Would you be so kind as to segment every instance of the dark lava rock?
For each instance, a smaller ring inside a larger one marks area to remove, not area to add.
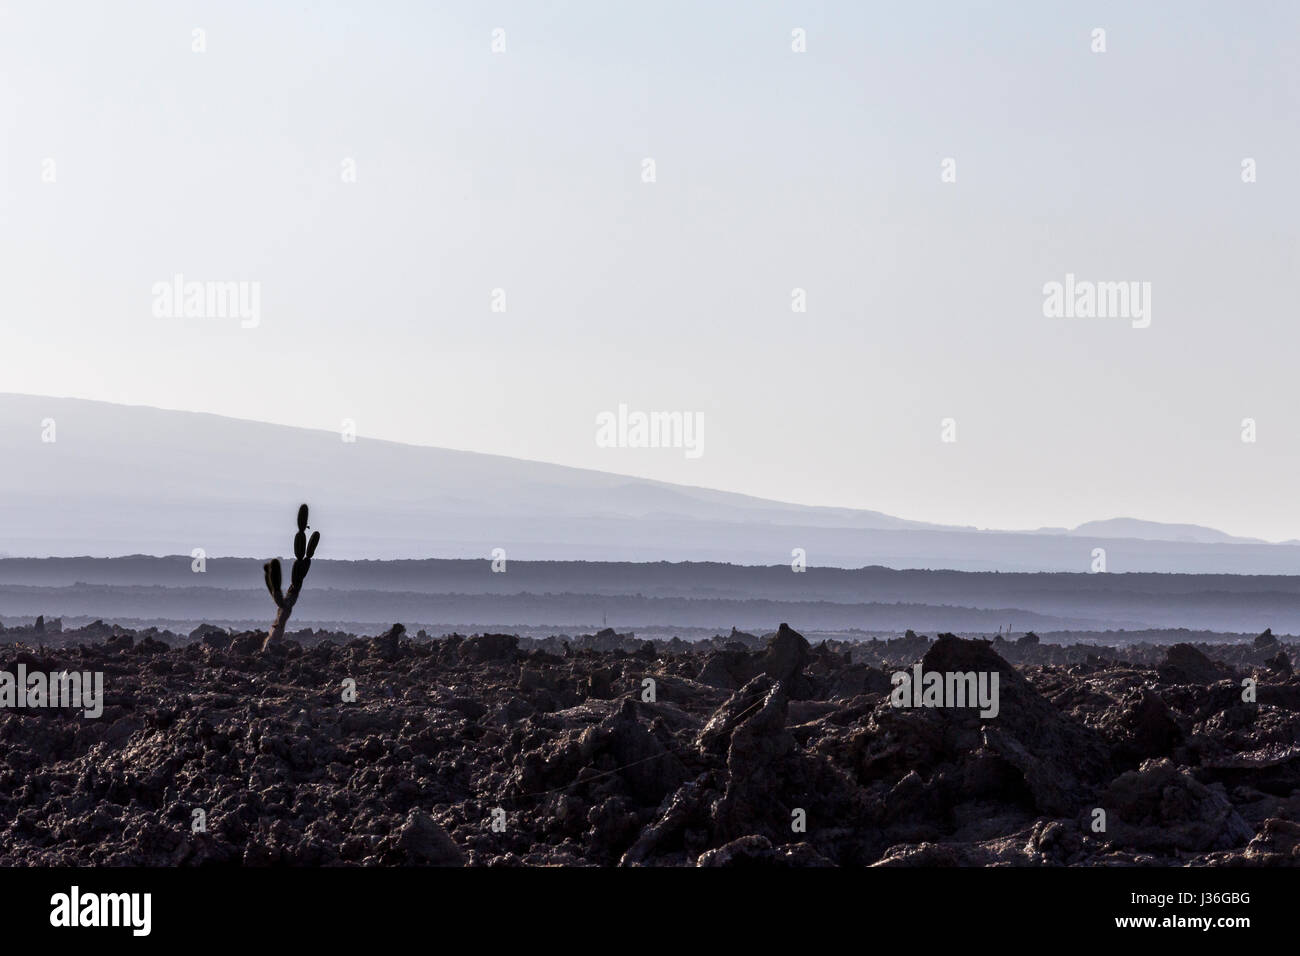
[[[1267,649],[1275,647],[1279,642],[1272,632],[1270,627],[1254,639],[1253,646],[1258,649]]]
[[[209,636],[224,637],[230,637],[229,633],[225,629],[215,625],[205,623],[201,623],[189,632],[188,638],[191,642],[196,641],[205,641]]]
[[[756,635],[740,631],[737,628],[733,627],[728,637],[723,640],[728,644],[739,644],[743,649],[752,651],[760,649],[763,645],[762,639]]]
[[[1184,738],[1184,733],[1165,701],[1151,689],[1143,687],[1137,690],[1116,714],[1113,724],[1114,756],[1118,765],[1135,766],[1143,760],[1152,757],[1171,755]]]
[[[735,690],[751,679],[758,670],[756,656],[743,649],[738,648],[711,653],[707,656],[697,678],[700,682],[715,687]]]
[[[1290,659],[1284,650],[1279,650],[1277,654],[1266,661],[1266,666],[1269,671],[1287,677],[1293,676],[1293,666]]]
[[[727,751],[735,728],[764,702],[776,684],[765,674],[754,678],[742,688],[733,694],[711,715],[699,733],[696,743],[706,754],[720,755]]]
[[[1210,684],[1233,675],[1226,668],[1214,662],[1190,644],[1176,644],[1169,648],[1165,660],[1157,669],[1160,679],[1167,683],[1198,684]]]
[[[383,660],[391,662],[396,660],[400,653],[400,643],[405,634],[405,626],[397,622],[386,632],[371,639],[370,644],[371,652]]]
[[[686,779],[687,774],[681,760],[669,750],[655,733],[638,719],[638,703],[625,698],[617,711],[598,725],[585,729],[576,741],[581,761],[599,766],[598,756],[606,756],[616,766],[629,792],[643,803],[655,803]]]
[[[697,858],[697,867],[726,867],[749,866],[785,867],[830,867],[835,865],[806,844],[798,844],[791,846],[775,847],[767,838],[760,835],[750,835],[736,839],[718,848],[704,852]]]
[[[744,685],[757,675],[762,674],[785,685],[787,694],[797,699],[805,699],[811,693],[812,685],[802,672],[810,661],[810,644],[798,633],[782,622],[776,634],[769,639],[762,653],[749,652],[741,643],[730,642],[721,650],[708,655],[698,677],[701,683],[727,689],[736,689]]]
[[[228,645],[230,653],[241,656],[251,655],[261,650],[266,639],[266,635],[259,632],[250,632],[235,636]]]
[[[463,854],[445,830],[426,813],[418,808],[412,809],[398,836],[397,845],[411,863],[434,866],[463,866],[465,861]]]
[[[233,640],[233,635],[221,628],[206,624],[201,624],[192,631],[189,636],[192,641],[199,641],[206,646],[219,650],[228,650]]]
[[[1285,866],[1291,867],[1300,866],[1300,823],[1285,819],[1270,818],[1264,821],[1258,833],[1247,847],[1241,862],[1256,865]]]
[[[463,661],[470,663],[509,661],[514,660],[518,654],[518,639],[517,635],[493,634],[485,634],[465,639],[460,647],[460,656]]]
[[[935,790],[935,806],[957,799],[1009,802],[1035,812],[1069,817],[1095,786],[1111,778],[1111,756],[1101,736],[1056,709],[985,641],[969,641],[942,634],[921,660],[923,672],[999,674],[998,716],[984,719],[975,708],[897,708],[886,698],[872,711],[857,773],[862,781],[898,781],[915,772],[926,778],[925,791]],[[905,798],[901,793],[895,801],[910,810],[926,805],[919,793]]]
[[[1125,773],[1116,778],[1099,798],[1098,806],[1107,811],[1107,836],[1113,844],[1144,850],[1175,850],[1191,852],[1229,849],[1244,846],[1255,834],[1223,794],[1202,784],[1167,760],[1147,761],[1139,770]]]
[[[762,672],[772,679],[785,685],[787,692],[799,696],[807,692],[808,682],[802,678],[802,672],[809,659],[810,645],[803,636],[791,629],[788,624],[782,623],[777,633],[768,643],[759,663]]]

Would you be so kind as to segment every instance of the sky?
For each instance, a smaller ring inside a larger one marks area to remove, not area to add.
[[[0,2],[0,390],[142,404],[333,430],[351,419],[360,436],[515,456],[813,504],[865,508],[917,520],[1008,529],[1066,526],[1116,516],[1194,523],[1271,540],[1300,538],[1293,480],[1300,462],[1294,358],[1300,342],[1300,5],[1290,2],[1013,3],[695,2],[60,3]],[[175,277],[258,284],[259,321],[156,315],[156,286]],[[1070,274],[1083,281],[1149,283],[1149,319],[1044,315],[1044,286]],[[703,417],[701,450],[605,446],[596,440],[598,417],[620,407]],[[806,312],[792,311],[792,290],[804,289]]]

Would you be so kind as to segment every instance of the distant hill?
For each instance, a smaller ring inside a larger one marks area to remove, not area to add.
[[[1087,571],[1093,544],[1107,547],[1109,570],[1263,573],[1300,573],[1300,547],[1145,534],[1145,529],[1177,527],[1138,522],[1058,533],[981,531],[914,522],[871,511],[793,505],[743,495],[505,457],[366,439],[347,444],[334,432],[295,428],[201,414],[69,399],[0,393],[0,553],[23,556],[70,555],[187,554],[200,547],[209,555],[261,557],[284,552],[295,506],[306,500],[324,537],[321,556],[338,559],[481,558],[501,547],[513,559],[615,561],[713,561],[765,565],[790,563],[792,548],[803,548],[810,566]],[[47,418],[55,422],[54,442],[41,441]]]
[[[765,634],[781,621],[798,621],[807,633],[887,632],[960,633],[1099,631],[1187,628],[1253,637],[1269,627],[1280,635],[1300,633],[1300,576],[992,573],[815,568],[796,575],[785,565],[761,567],[706,563],[511,562],[506,573],[492,573],[489,560],[339,561],[317,559],[294,618],[297,625],[376,633],[397,621],[435,633],[495,630],[559,633],[595,632],[607,625],[644,634],[707,636],[734,628]],[[188,554],[167,557],[0,559],[0,622],[30,624],[36,616],[165,626],[187,632],[200,623],[266,627],[273,609],[257,559],[210,558],[203,573],[194,573]]]
[[[1196,525],[1163,523],[1127,518],[1115,518],[1084,523],[1067,533],[1076,536],[1103,538],[1118,538],[1207,544],[1212,543],[1238,543],[1265,544],[1261,539],[1233,536],[1215,529]]]

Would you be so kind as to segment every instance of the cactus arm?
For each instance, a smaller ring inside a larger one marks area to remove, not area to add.
[[[284,596],[281,590],[281,579],[279,563],[277,559],[264,564],[265,584],[277,607],[282,607],[284,602]]]

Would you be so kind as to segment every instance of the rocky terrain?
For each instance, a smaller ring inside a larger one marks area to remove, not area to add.
[[[266,653],[261,632],[233,634],[208,626],[186,636],[96,624],[74,631],[41,623],[0,631],[0,671],[103,671],[105,707],[99,720],[72,710],[0,709],[0,863],[7,865],[557,865],[702,866],[1271,865],[1300,863],[1300,682],[1290,667],[1296,650],[1266,633],[1246,645],[1107,648],[1045,645],[1031,634],[1014,641],[964,640],[951,635],[812,645],[785,624],[767,637],[735,632],[700,643],[645,641],[613,632],[533,641],[509,635],[408,635],[400,625],[373,639],[302,630]],[[1000,713],[985,720],[973,709],[892,707],[890,673],[920,661],[925,671],[999,673]],[[1243,701],[1244,678],[1256,681],[1255,701]]]

